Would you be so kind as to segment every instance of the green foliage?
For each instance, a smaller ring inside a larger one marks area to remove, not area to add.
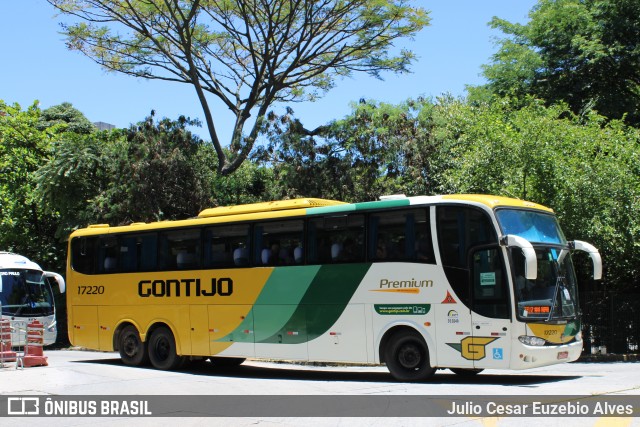
[[[42,111],[39,118],[37,128],[40,130],[49,129],[55,133],[70,132],[80,134],[88,134],[95,131],[95,126],[78,110],[73,107],[71,103],[66,102],[49,108]]]
[[[433,133],[435,122],[433,105],[428,99],[409,100],[399,106],[362,100],[353,104],[351,114],[341,120],[337,120],[319,129],[311,136],[294,117],[292,111],[281,117],[271,116],[267,128],[271,143],[259,150],[256,157],[272,167],[282,189],[282,197],[295,197],[301,195],[330,198],[348,201],[365,201],[377,199],[381,195],[402,192],[412,195],[432,193],[434,186],[431,177],[432,155],[435,149]]]
[[[324,127],[318,135],[309,135],[291,113],[282,117],[271,116],[268,128],[271,141],[259,152],[260,160],[271,167],[281,189],[281,197],[314,196],[350,201],[373,200],[384,194],[404,193],[408,195],[454,193],[480,193],[501,195],[533,201],[554,208],[569,239],[586,240],[596,245],[603,255],[606,271],[606,283],[619,289],[639,287],[640,257],[640,132],[620,121],[608,120],[592,112],[581,116],[573,114],[567,106],[546,107],[536,100],[504,98],[488,104],[474,104],[448,97],[435,100],[409,100],[397,106],[369,101],[354,104],[351,114]],[[590,271],[585,262],[583,272]]]
[[[232,176],[221,176],[213,173],[208,165],[216,159],[214,149],[192,134],[187,128],[198,124],[181,116],[176,122],[165,118],[155,122],[153,111],[150,117],[128,129],[97,132],[86,135],[67,133],[61,134],[51,149],[50,159],[34,175],[38,185],[38,196],[43,200],[48,212],[59,217],[57,237],[64,238],[75,229],[97,223],[108,223],[113,225],[195,217],[202,209],[219,205],[231,205],[277,198],[270,170],[250,164],[243,165]]]
[[[58,11],[75,19],[76,23],[63,26],[69,48],[83,53],[107,70],[144,78],[186,83],[196,90],[217,156],[218,173],[225,174],[233,173],[251,152],[266,113],[274,102],[314,99],[333,87],[336,78],[362,72],[378,77],[385,71],[400,73],[407,71],[414,58],[412,52],[395,47],[399,40],[412,37],[429,23],[428,13],[423,9],[410,6],[405,0],[297,1],[274,0],[266,2],[189,0],[170,2],[159,0],[138,1],[86,0],[48,0]],[[235,117],[229,149],[224,150],[216,132],[213,113],[209,105],[209,94],[218,99]]]
[[[0,99],[0,250],[16,252],[32,258],[46,268],[58,267],[64,264],[65,254],[60,245],[53,237],[55,226],[55,217],[45,213],[41,202],[35,195],[35,184],[32,176],[45,159],[51,139],[50,133],[37,129],[40,112],[36,102],[25,111],[17,104],[9,105]]]
[[[188,131],[186,127],[195,123],[182,117],[177,122],[166,119],[154,122],[153,115],[127,130],[96,132],[89,135],[68,134],[58,140],[53,149],[51,160],[38,171],[39,193],[52,211],[61,213],[61,236],[74,229],[92,223],[108,222],[114,225],[140,221],[154,221],[168,219],[180,219],[196,215],[202,209],[210,206],[212,198],[212,173],[208,165],[214,155],[213,150]]]
[[[442,147],[439,158],[450,156],[449,163],[438,172],[441,192],[482,193],[502,195],[530,200],[553,208],[557,213],[568,238],[590,241],[602,252],[606,271],[606,282],[618,288],[639,288],[640,248],[640,131],[617,121],[609,121],[594,113],[579,117],[570,112],[566,106],[545,107],[534,101],[521,108],[521,101],[516,108],[507,100],[489,105],[478,106],[462,105],[443,105],[444,109],[457,108],[461,114],[452,115],[447,126],[459,128],[459,136]]]
[[[559,102],[566,102],[574,113],[579,114],[592,109],[609,118],[626,120],[633,125],[640,125],[640,3],[634,0],[540,0],[529,14],[530,20],[526,25],[513,24],[497,18],[492,19],[491,26],[500,30],[507,36],[498,43],[499,48],[490,65],[484,67],[484,74],[489,83],[482,87],[469,89],[472,99],[486,100],[490,94],[500,97],[511,96],[522,101],[529,95],[543,99],[550,105]]]
[[[96,132],[86,135],[70,133],[62,133],[52,146],[49,161],[43,164],[34,175],[37,185],[37,196],[42,199],[44,207],[52,214],[58,214],[59,220],[56,237],[65,241],[69,233],[75,229],[100,221],[99,209],[95,205],[95,199],[111,187],[110,163],[118,145],[123,145],[126,140],[123,130],[110,131]]]
[[[182,117],[177,121],[163,119],[154,124],[153,114],[143,122],[131,127],[125,134],[126,140],[113,146],[112,158],[107,161],[107,174],[112,177],[110,184],[96,199],[96,207],[99,211],[99,217],[111,223],[123,223],[139,221],[153,221],[183,218],[195,216],[201,209],[210,206],[211,198],[210,178],[211,172],[209,166],[213,156],[212,150],[185,128],[195,123]]]

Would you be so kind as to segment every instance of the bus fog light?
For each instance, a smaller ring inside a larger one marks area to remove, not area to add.
[[[546,342],[544,339],[538,337],[532,336],[519,336],[518,338],[520,342],[527,345],[534,346],[544,346]]]

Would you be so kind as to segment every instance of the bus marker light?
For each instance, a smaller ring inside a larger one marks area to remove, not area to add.
[[[431,322],[424,322],[424,326],[428,327],[431,326]]]
[[[557,357],[558,360],[567,359],[568,357],[568,351],[561,351],[563,352],[558,352]]]

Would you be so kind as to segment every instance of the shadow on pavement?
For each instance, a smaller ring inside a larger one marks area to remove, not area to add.
[[[198,361],[190,363],[178,371],[172,372],[187,375],[251,379],[251,378],[262,379],[318,381],[327,381],[393,383],[397,383],[388,372],[337,371],[320,368],[315,369],[307,367],[300,369],[294,365],[278,364],[273,367],[253,366],[251,362],[235,367],[217,367],[207,361]],[[425,382],[425,384],[493,385],[528,387],[534,387],[547,383],[553,383],[578,379],[581,376],[524,374],[512,374],[504,375],[488,373],[481,373],[470,378],[454,374],[446,369],[439,370],[432,378]],[[132,367],[124,365],[120,359],[97,359],[77,361],[73,363],[120,366],[124,369],[154,369],[151,367]]]

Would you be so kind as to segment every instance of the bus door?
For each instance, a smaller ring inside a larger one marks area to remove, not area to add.
[[[499,369],[509,367],[512,329],[509,299],[509,289],[502,248],[496,245],[475,248],[472,252],[470,264],[472,309],[471,320],[472,337],[467,348],[472,356],[475,369],[495,368]]]

